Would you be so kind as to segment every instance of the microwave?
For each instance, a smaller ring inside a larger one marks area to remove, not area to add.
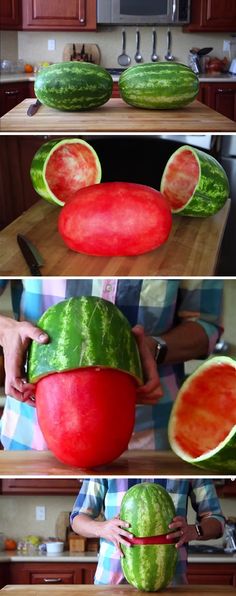
[[[171,25],[182,25],[190,22],[190,0],[97,0],[97,20],[98,24],[121,25]]]

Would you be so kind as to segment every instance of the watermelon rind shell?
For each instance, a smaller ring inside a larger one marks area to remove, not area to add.
[[[80,62],[73,62],[63,62],[54,64],[39,71],[36,78],[34,88],[36,97],[45,105],[52,108],[64,111],[72,111],[89,110],[94,109],[106,103],[112,95],[113,83],[112,77],[104,67],[90,63]]]
[[[236,361],[229,357],[223,356],[209,358],[193,373],[188,377],[182,386],[178,394],[172,409],[168,427],[168,433],[170,445],[173,451],[183,460],[203,469],[211,471],[229,473],[235,474],[236,468],[236,425],[233,425],[231,430],[223,441],[218,444],[216,448],[211,450],[196,458],[193,458],[187,455],[175,440],[173,434],[176,423],[175,412],[177,409],[179,400],[181,399],[181,392],[185,390],[191,383],[191,379],[201,371],[210,367],[215,364],[228,364],[235,368],[235,377],[236,375]],[[231,415],[230,402],[229,407],[228,415]],[[235,379],[235,392],[236,390],[236,377]],[[224,382],[223,377],[222,378],[222,382]]]
[[[41,146],[35,154],[33,158],[30,170],[30,174],[33,186],[36,192],[43,198],[49,202],[61,206],[65,205],[63,201],[59,200],[49,187],[45,175],[47,164],[54,151],[64,144],[74,143],[86,146],[91,150],[96,160],[96,164],[97,172],[95,184],[99,183],[101,180],[101,165],[97,154],[91,145],[82,139],[76,138],[70,138],[68,139],[56,139],[48,141]]]
[[[169,526],[176,514],[174,504],[171,497],[164,487],[156,483],[142,482],[142,483],[132,486],[125,494],[122,500],[120,512],[120,519],[129,523],[130,525],[128,529],[135,537],[160,535],[170,533]],[[127,547],[122,544],[121,548],[125,556],[121,558],[122,570],[127,581],[138,589],[144,591],[157,591],[165,587],[172,581],[175,571],[178,555],[177,550],[174,544],[158,545],[135,545],[131,547]]]
[[[32,342],[29,352],[28,363],[28,376],[29,382],[34,383],[43,377],[53,373],[88,367],[114,368],[130,374],[136,379],[138,384],[142,384],[143,380],[141,363],[137,344],[128,321],[121,311],[112,303],[101,298],[92,296],[88,297],[83,296],[64,300],[48,308],[36,324],[49,335],[50,340],[48,344],[40,344],[35,341]]]
[[[123,72],[119,79],[119,89],[122,99],[131,106],[147,109],[172,109],[181,108],[187,105],[193,101],[199,92],[199,83],[198,78],[194,72],[187,66],[183,64],[177,63],[157,62],[159,63],[146,63],[130,67]]]
[[[161,181],[160,191],[165,195],[165,176],[167,171],[177,154],[187,150],[191,151],[197,160],[199,168],[199,178],[193,194],[185,205],[178,209],[172,209],[172,213],[181,213],[181,215],[200,217],[205,217],[216,214],[224,205],[229,196],[230,190],[228,178],[225,171],[219,162],[212,156],[200,150],[187,145],[184,145],[174,152],[166,164]]]

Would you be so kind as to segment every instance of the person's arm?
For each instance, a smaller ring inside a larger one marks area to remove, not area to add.
[[[167,536],[176,537],[177,541],[176,544],[176,548],[180,548],[184,544],[194,540],[203,540],[216,539],[222,537],[222,523],[217,519],[211,516],[202,518],[200,526],[201,528],[201,536],[197,531],[195,524],[188,524],[186,519],[181,516],[175,516],[169,527],[173,532]]]
[[[161,335],[161,338],[167,343],[167,353],[164,362],[166,364],[173,364],[199,358],[204,358],[207,356],[208,352],[209,339],[205,330],[198,322],[187,320],[180,323],[169,331]],[[154,337],[147,337],[147,342],[150,348],[152,354],[154,357],[157,343]]]
[[[5,371],[5,388],[6,394],[22,401],[27,401],[31,406],[35,405],[31,398],[34,393],[34,385],[28,383],[25,377],[24,368],[27,349],[32,338],[39,343],[47,343],[49,339],[47,335],[42,330],[27,321],[19,322],[7,317],[0,315],[0,345],[3,347]]]
[[[81,535],[89,538],[91,537],[102,538],[114,544],[117,550],[122,557],[123,555],[120,545],[121,544],[128,546],[131,544],[124,539],[132,536],[133,535],[124,529],[129,527],[129,523],[122,521],[117,517],[104,521],[94,520],[86,514],[82,513],[75,516],[72,522],[72,528],[74,532]]]

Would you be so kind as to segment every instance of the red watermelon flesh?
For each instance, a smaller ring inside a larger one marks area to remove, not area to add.
[[[165,186],[164,193],[173,211],[181,209],[189,200],[193,194],[199,179],[199,165],[193,152],[189,150],[185,150],[175,154],[175,158],[169,162],[169,166],[165,173]]]
[[[127,448],[132,432],[135,418],[136,382],[132,375],[113,369],[90,367],[76,370],[51,374],[41,379],[36,385],[36,404],[39,424],[49,448],[61,462],[74,466],[85,468],[103,465],[117,458]]]
[[[80,143],[69,143],[59,144],[58,148],[54,150],[49,158],[46,166],[45,175],[48,185],[53,194],[61,201],[66,203],[73,199],[73,195],[81,188],[87,186],[97,183],[97,171],[98,167],[96,153],[92,152],[90,147]]]
[[[181,399],[175,411],[175,417],[176,419],[173,439],[188,456],[195,458],[200,456],[207,452],[216,448],[228,435],[234,425],[236,425],[236,373],[235,368],[227,364],[220,363],[207,367],[207,375],[205,370],[191,377],[191,382],[185,382],[186,389],[181,390]]]

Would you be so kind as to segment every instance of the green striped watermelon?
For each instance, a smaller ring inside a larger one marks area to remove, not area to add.
[[[128,321],[115,305],[101,298],[93,297],[78,297],[65,300],[49,308],[42,316],[38,322],[39,327],[49,334],[50,340],[48,344],[41,345],[34,341],[32,342],[29,354],[28,371],[28,377],[30,382],[34,383],[44,376],[57,372],[67,371],[84,367],[106,367],[118,369],[128,373],[135,377],[140,384],[142,380],[142,372],[138,349]]]
[[[112,94],[113,83],[111,75],[103,68],[97,65],[89,63],[88,62],[63,62],[54,64],[40,71],[37,75],[34,88],[36,97],[45,105],[63,111],[71,111],[88,110],[96,108],[102,105],[108,101]]]
[[[184,460],[207,470],[214,470],[218,472],[235,474],[236,466],[236,361],[228,357],[211,357],[199,367],[185,382],[182,386],[175,401],[170,418],[168,431],[170,444],[174,452]]]
[[[51,140],[43,144],[35,154],[31,164],[30,175],[34,188],[39,195],[48,201],[61,206],[70,201],[74,194],[81,188],[99,183],[101,179],[101,167],[99,159],[94,149],[88,143],[81,139],[74,138]]]
[[[131,487],[124,496],[122,500],[120,512],[120,518],[130,524],[129,531],[136,537],[152,536],[164,534],[170,532],[169,525],[175,516],[175,508],[171,497],[163,487],[157,484],[145,482]],[[156,545],[137,545],[129,547],[121,545],[124,556],[121,560],[122,570],[127,581],[138,589],[145,591],[157,591],[167,586],[171,581],[175,572],[178,554],[174,544],[161,544]]]
[[[127,103],[135,107],[150,109],[169,109],[182,108],[194,100],[198,93],[199,89],[199,82],[197,77],[189,67],[182,64],[169,62],[160,62],[158,63],[150,63],[140,64],[129,68],[122,73],[119,80],[119,89],[122,99]]]
[[[200,150],[187,145],[179,148],[170,158],[165,168],[161,182],[161,191],[169,202],[172,212],[190,216],[201,217],[209,216],[214,214],[222,208],[229,195],[229,184],[227,176],[224,170],[217,160],[210,155]]]

